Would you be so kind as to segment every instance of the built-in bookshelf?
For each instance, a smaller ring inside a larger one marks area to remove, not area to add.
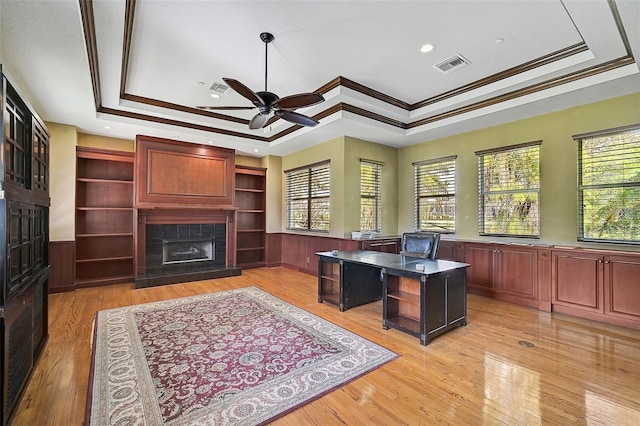
[[[77,147],[76,210],[76,287],[83,287],[112,284],[132,281],[134,276],[133,237],[134,219],[133,196],[134,153],[83,147]]]
[[[235,204],[237,208],[236,237],[236,265],[244,268],[261,267],[265,265],[265,233],[266,219],[265,215],[266,175],[266,169],[250,166],[236,165],[235,172]]]

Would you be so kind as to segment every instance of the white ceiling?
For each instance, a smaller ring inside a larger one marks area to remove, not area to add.
[[[228,147],[250,155],[284,155],[341,135],[399,147],[639,91],[640,74],[634,58],[640,57],[640,0],[371,1],[228,1],[136,0],[131,28],[126,32],[125,18],[128,4],[125,0],[93,0],[93,14],[83,14],[78,0],[19,1],[0,0],[0,64],[44,120],[77,126],[80,132],[129,139],[141,134]],[[298,128],[278,119],[264,129],[249,131],[247,122],[257,111],[218,111],[222,116],[199,113],[195,105],[252,106],[248,100],[232,92],[217,100],[210,97],[209,86],[225,77],[237,79],[255,91],[264,90],[264,45],[258,35],[266,30],[276,37],[268,47],[268,90],[282,96],[323,89],[326,102],[297,112],[319,117],[320,124],[313,128]],[[448,75],[432,66],[456,54],[464,56],[471,64]],[[425,54],[418,51],[425,42],[435,43],[435,51]],[[124,47],[128,47],[128,68],[123,71]],[[94,18],[90,26],[83,26],[83,15]],[[121,92],[122,75],[127,83]]]

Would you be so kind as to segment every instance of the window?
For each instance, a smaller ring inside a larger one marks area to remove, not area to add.
[[[640,244],[640,126],[636,126],[582,135],[573,136],[578,142],[578,240],[600,242],[623,242]]]
[[[321,162],[285,171],[286,181],[287,225],[288,230],[301,230],[329,232],[330,204],[330,170],[329,161]]]
[[[361,159],[360,166],[360,230],[381,231],[381,183],[382,163]]]
[[[540,234],[539,200],[540,178],[539,153],[541,141],[537,141],[502,148],[476,152],[478,159],[479,201],[479,223],[480,235],[510,236],[539,238]]]
[[[413,163],[415,176],[415,194],[416,230],[421,231],[433,231],[441,233],[455,233],[455,164],[456,156]]]

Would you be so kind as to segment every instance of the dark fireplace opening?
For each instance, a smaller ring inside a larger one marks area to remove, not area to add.
[[[145,271],[144,275],[136,277],[136,288],[217,278],[238,275],[242,274],[240,268],[226,266],[226,223],[203,223],[201,224],[146,224],[145,259]]]
[[[163,253],[162,260],[162,265],[195,262],[210,261],[215,259],[215,240],[208,238],[188,238],[184,239],[164,239],[162,242],[162,249]]]

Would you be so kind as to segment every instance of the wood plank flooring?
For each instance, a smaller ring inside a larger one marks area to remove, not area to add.
[[[474,295],[468,295],[469,324],[436,338],[426,347],[421,346],[418,339],[395,330],[383,330],[381,326],[382,303],[377,302],[342,312],[332,305],[317,302],[317,277],[282,268],[243,270],[243,276],[136,290],[132,285],[119,285],[51,295],[49,301],[50,337],[14,418],[13,425],[83,425],[90,361],[90,337],[93,317],[98,310],[248,286],[257,287],[399,353],[401,357],[275,421],[276,425],[420,425],[443,424],[478,425],[534,425],[539,424],[640,425],[640,332],[558,314],[551,314]]]

